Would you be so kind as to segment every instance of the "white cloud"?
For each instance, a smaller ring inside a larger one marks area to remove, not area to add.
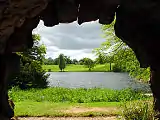
[[[53,27],[46,27],[44,26],[42,20],[34,31],[34,33],[37,33],[41,35],[41,42],[47,46],[47,53],[46,57],[50,57],[54,58],[58,56],[61,52],[62,53],[73,58],[80,59],[84,57],[88,57],[93,59],[96,57],[92,54],[92,50],[95,48],[99,47],[102,42],[105,41],[101,36],[102,34],[100,27],[101,25],[97,22],[95,22],[85,23],[80,26],[75,22],[68,24],[60,24]]]

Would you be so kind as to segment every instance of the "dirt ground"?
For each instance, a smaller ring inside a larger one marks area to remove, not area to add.
[[[17,119],[15,120],[116,120],[116,117],[114,116],[110,117],[20,117]],[[111,113],[113,111],[117,111],[117,108],[115,107],[109,107],[105,108],[107,107],[102,108],[94,107],[90,108],[74,107],[66,110],[62,110],[61,112],[66,113],[70,113],[74,114],[88,112],[107,112]]]
[[[89,108],[83,108],[75,107],[73,108],[72,108],[68,110],[63,111],[61,112],[68,113],[78,113],[91,112],[96,112],[94,111],[99,112],[110,112],[111,113],[113,111],[117,111],[117,108],[113,107],[101,108],[97,107]]]
[[[49,117],[21,117],[23,118],[18,118],[18,120],[116,120],[116,117],[53,117],[55,118]]]

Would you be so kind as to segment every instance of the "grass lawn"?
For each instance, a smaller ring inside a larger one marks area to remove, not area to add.
[[[57,87],[53,88],[39,89],[21,90],[15,87],[13,87],[13,88],[9,90],[9,98],[13,100],[16,106],[15,107],[15,116],[20,117],[26,117],[24,116],[33,117],[49,117],[47,116],[54,117],[86,117],[107,116],[115,116],[120,114],[120,108],[119,110],[120,105],[123,105],[120,103],[126,103],[132,101],[150,101],[152,97],[145,96],[140,92],[129,89],[117,90],[108,89],[104,88],[92,88],[88,89],[82,88],[73,89],[69,88],[63,88]]]
[[[44,102],[38,102],[28,101],[24,101],[22,102],[16,102],[15,105],[16,105],[15,110],[15,116],[20,117],[26,117],[24,116],[33,117],[43,117],[41,116],[49,117],[47,116],[54,117],[88,117],[93,116],[114,116],[119,114],[119,110],[118,107],[120,106],[120,102],[105,102],[87,103],[62,103]]]
[[[90,72],[88,69],[89,68],[87,68],[83,65],[76,65],[70,64],[72,65],[67,65],[65,69],[66,72]],[[110,71],[110,65],[108,64],[104,64],[102,65],[96,65],[95,68],[92,69],[91,72],[108,72]],[[59,66],[57,65],[43,65],[43,69],[46,71],[48,71],[50,68],[51,72],[59,72]]]
[[[125,115],[130,116],[130,114],[137,115],[135,114],[139,115],[139,111],[143,112],[145,111],[143,111],[146,107],[144,103],[146,102],[142,100],[137,100],[139,101],[118,102],[103,102],[85,103],[62,103],[55,103],[47,101],[45,102],[35,102],[31,101],[15,102],[15,116],[18,117],[100,117],[117,116],[121,115],[123,110],[127,110],[126,111]],[[152,103],[152,102],[153,101],[151,99],[146,101],[148,102],[150,101],[149,105],[150,113],[152,108],[150,103]],[[127,105],[127,108],[123,106]],[[136,106],[137,108],[134,107]]]

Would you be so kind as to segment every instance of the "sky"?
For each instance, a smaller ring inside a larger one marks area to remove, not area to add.
[[[68,24],[60,24],[53,27],[45,27],[42,21],[41,20],[37,28],[35,29],[34,29],[33,33],[37,33],[40,34],[41,38],[41,43],[45,44],[47,48],[47,51],[46,58],[51,57],[54,59],[54,58],[58,57],[59,54],[62,53],[67,56],[70,56],[72,60],[73,59],[75,58],[79,60],[85,57],[92,58],[90,59],[95,59],[96,57],[92,52],[93,49],[96,48],[100,47],[100,44],[106,39],[102,38],[102,36],[103,34],[101,30],[101,26],[96,20],[95,22],[83,23],[82,25],[78,25],[77,22],[75,22]]]

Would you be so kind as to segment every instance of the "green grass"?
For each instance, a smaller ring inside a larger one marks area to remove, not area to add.
[[[21,90],[20,90],[16,88],[12,88],[9,92],[9,96],[13,101],[18,102],[26,101],[41,102],[47,101],[52,102],[58,103],[59,102],[64,102],[79,103],[83,103],[100,102],[117,102],[134,100],[145,99],[148,97],[146,96],[145,96],[139,92],[134,91],[128,88],[129,89],[117,90],[113,90],[104,88],[92,88],[88,89],[82,88],[73,89],[67,88],[54,87],[54,88],[39,89]]]
[[[96,116],[108,116],[120,114],[118,110],[112,111],[114,112],[108,111],[109,112],[99,111],[94,111],[84,112],[86,111],[79,113],[68,113],[64,112],[73,108],[82,108],[80,109],[89,108],[96,108],[94,107],[103,108],[112,107],[116,107],[120,106],[120,103],[118,102],[111,102],[103,103],[105,102],[91,103],[61,103],[43,102],[38,102],[29,101],[25,101],[21,102],[16,102],[15,105],[15,116],[33,116],[31,117],[38,116],[36,117],[44,116],[49,117],[47,116],[54,117],[79,117]]]
[[[107,89],[99,88],[84,89],[84,88],[71,89],[67,88],[61,88],[57,87],[53,88],[39,89],[21,90],[15,87],[10,90],[9,91],[9,96],[15,103],[15,116],[29,116],[33,117],[36,116],[41,117],[39,116],[62,117],[83,117],[108,116],[119,115],[120,113],[120,105],[125,102],[126,104],[128,101],[147,100],[151,100],[151,98],[149,97],[144,96],[141,92],[136,92],[130,89],[116,90]],[[83,112],[65,112],[68,110],[72,110],[72,108],[80,109],[84,110]],[[86,110],[84,109],[89,109],[92,108],[104,108],[100,111],[85,111]],[[110,110],[111,108],[115,110]],[[106,111],[102,110],[105,109]]]
[[[22,101],[24,102],[15,102],[15,116],[20,117],[88,117],[107,116],[115,116],[120,115],[124,117],[125,118],[137,118],[142,117],[145,109],[144,108],[147,103],[145,101],[141,100],[137,101],[133,101],[121,102],[104,102],[86,103],[62,103],[44,102]],[[81,110],[81,112],[73,112],[73,110]],[[151,111],[148,111],[150,115],[152,111],[153,110],[149,109]],[[149,107],[152,107],[152,104],[149,104]],[[152,103],[152,100],[150,100],[150,103]],[[100,109],[97,111],[96,108]],[[138,120],[140,119],[136,119],[134,120]],[[98,111],[100,110],[101,108],[101,111]],[[89,110],[91,111],[86,111]],[[65,112],[68,111],[70,112]]]
[[[89,72],[88,68],[87,68],[83,65],[76,65],[70,64],[72,65],[67,65],[65,69],[65,72]],[[101,65],[96,65],[95,68],[94,68],[90,71],[95,72],[106,72],[110,71],[110,67],[109,64],[105,64]],[[43,65],[43,69],[46,71],[50,70],[49,69],[53,72],[59,72],[60,70],[59,71],[59,66],[57,65]]]

